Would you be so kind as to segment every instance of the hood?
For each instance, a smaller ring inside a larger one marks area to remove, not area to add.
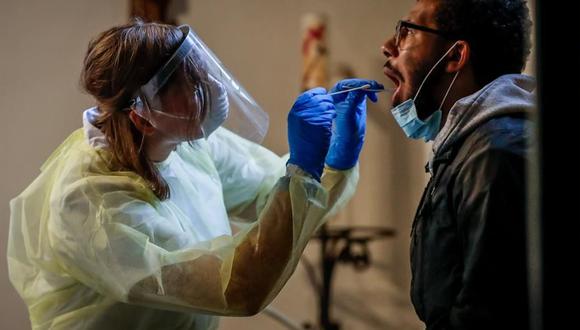
[[[516,74],[502,75],[475,93],[457,101],[451,109],[445,124],[435,139],[433,145],[433,152],[430,161],[431,164],[434,157],[446,151],[458,141],[464,138],[484,123],[493,118],[513,114],[530,114],[536,106],[536,102],[535,91],[536,83],[534,78],[526,75]]]
[[[105,135],[96,127],[95,128],[94,124],[99,115],[99,111],[97,107],[91,107],[93,108],[86,109],[83,113],[83,128],[85,132],[85,136],[88,144],[94,148],[106,148],[108,145]]]

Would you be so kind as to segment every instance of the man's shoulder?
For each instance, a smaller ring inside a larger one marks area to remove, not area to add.
[[[470,155],[477,151],[492,151],[499,152],[522,154],[526,152],[528,147],[531,136],[531,127],[529,119],[521,115],[515,116],[503,116],[491,119],[480,126],[471,133],[466,139],[461,149],[468,149]]]

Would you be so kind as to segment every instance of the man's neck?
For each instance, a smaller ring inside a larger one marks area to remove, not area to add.
[[[473,76],[470,72],[466,72],[464,76],[461,72],[450,91],[442,107],[442,120],[441,125],[444,125],[451,110],[457,101],[478,91],[482,87],[477,85]]]

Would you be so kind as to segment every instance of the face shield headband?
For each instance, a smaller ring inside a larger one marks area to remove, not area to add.
[[[193,53],[196,63],[203,70],[202,79],[206,79],[208,91],[204,93],[201,83],[192,93],[193,101],[199,105],[206,105],[208,109],[201,128],[206,136],[222,125],[237,134],[254,142],[261,143],[268,130],[269,122],[268,116],[214,54],[193,31],[188,25],[182,25],[178,29],[186,36],[167,62],[161,67],[147,83],[139,88],[133,100],[131,108],[157,128],[162,126],[163,117],[174,119],[188,120],[189,116],[185,115],[169,113],[164,109],[159,94],[160,90],[165,86],[180,65]],[[209,100],[204,98],[204,94],[208,96]]]

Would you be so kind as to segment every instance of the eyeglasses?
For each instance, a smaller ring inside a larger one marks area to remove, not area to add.
[[[399,20],[396,26],[395,33],[395,46],[399,49],[404,49],[405,43],[409,34],[410,34],[411,30],[417,30],[432,33],[438,35],[447,39],[454,39],[455,35],[454,34],[424,26],[415,24],[407,21]]]

